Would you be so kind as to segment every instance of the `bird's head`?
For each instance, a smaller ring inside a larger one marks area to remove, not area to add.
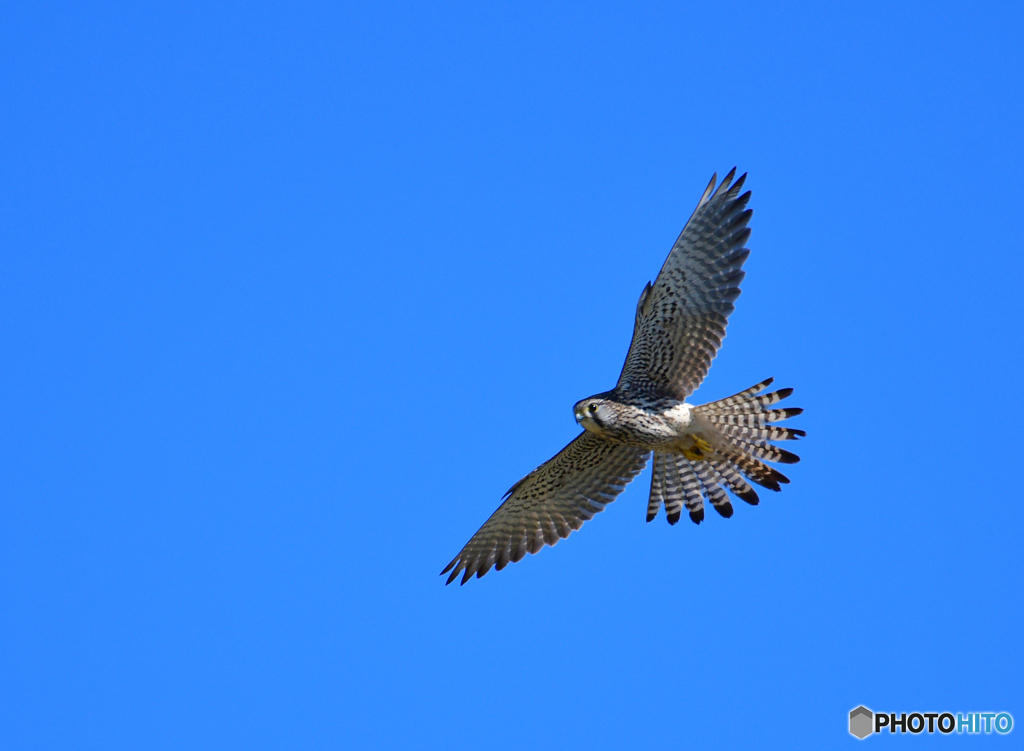
[[[577,402],[574,408],[574,414],[577,421],[584,429],[600,435],[606,433],[608,429],[614,425],[616,421],[617,414],[610,402],[600,396],[594,396]]]

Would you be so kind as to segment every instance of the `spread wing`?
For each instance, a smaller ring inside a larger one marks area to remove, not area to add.
[[[462,585],[474,575],[481,578],[493,565],[498,570],[523,558],[527,552],[536,554],[545,544],[553,545],[570,534],[616,498],[633,478],[644,469],[649,451],[641,448],[611,443],[586,430],[555,456],[515,484],[506,495],[506,499],[441,573],[452,571],[446,583],[450,583],[463,572]]]
[[[712,179],[693,214],[680,234],[653,285],[647,284],[638,304],[633,339],[617,386],[619,390],[684,399],[696,390],[706,375],[724,336],[728,317],[740,292],[739,285],[744,276],[742,266],[750,251],[744,246],[750,234],[748,224],[752,211],[746,208],[751,192],[738,195],[747,175],[733,181],[735,167],[715,191],[716,175]]]

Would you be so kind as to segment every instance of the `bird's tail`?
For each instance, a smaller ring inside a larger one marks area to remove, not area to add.
[[[759,502],[758,496],[747,480],[774,491],[789,483],[788,478],[763,462],[796,463],[800,457],[774,445],[770,441],[797,439],[806,435],[804,431],[777,426],[773,423],[801,414],[801,408],[773,408],[777,403],[791,395],[794,390],[788,388],[765,394],[760,394],[774,379],[768,379],[736,395],[694,408],[695,415],[711,434],[698,441],[694,449],[683,454],[654,452],[652,484],[647,515],[648,522],[655,517],[660,507],[664,504],[669,524],[678,522],[684,505],[692,521],[699,524],[704,519],[704,499],[708,500],[723,517],[730,517],[734,511],[724,488],[729,488],[736,496],[753,505]]]

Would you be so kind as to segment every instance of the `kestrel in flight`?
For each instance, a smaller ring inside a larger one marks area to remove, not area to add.
[[[566,537],[610,503],[642,471],[653,452],[653,473],[647,513],[650,522],[664,505],[669,524],[676,524],[684,507],[697,525],[704,519],[705,498],[723,518],[734,513],[725,488],[749,504],[758,504],[758,496],[748,481],[777,492],[789,479],[763,462],[799,462],[798,456],[771,443],[805,436],[804,431],[773,425],[803,411],[775,406],[793,392],[790,388],[763,394],[771,378],[733,396],[699,406],[684,402],[702,382],[721,344],[744,274],[742,267],[748,255],[750,191],[740,194],[746,174],[733,182],[734,168],[715,191],[717,174],[712,179],[669,254],[654,284],[647,283],[638,300],[633,338],[618,382],[612,390],[581,400],[574,407],[575,418],[584,431],[563,450],[515,484],[505,495],[503,502],[444,570],[450,583],[461,574],[463,583],[518,560]]]

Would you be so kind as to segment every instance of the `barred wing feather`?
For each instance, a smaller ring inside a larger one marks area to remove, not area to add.
[[[506,495],[506,499],[441,573],[451,572],[447,584],[462,574],[462,585],[473,576],[481,577],[494,567],[498,570],[523,558],[527,552],[536,553],[545,545],[553,545],[570,534],[616,498],[630,481],[643,470],[649,453],[647,449],[611,443],[590,432],[583,432],[554,457],[515,484]]]
[[[746,208],[751,192],[739,194],[745,180],[745,173],[733,182],[734,168],[715,191],[715,175],[694,212],[675,243],[653,285],[647,285],[638,304],[633,339],[617,386],[618,390],[684,399],[696,390],[706,375],[725,335],[728,316],[732,313],[744,274],[742,267],[749,253],[745,245],[750,233],[748,224],[752,211]]]

